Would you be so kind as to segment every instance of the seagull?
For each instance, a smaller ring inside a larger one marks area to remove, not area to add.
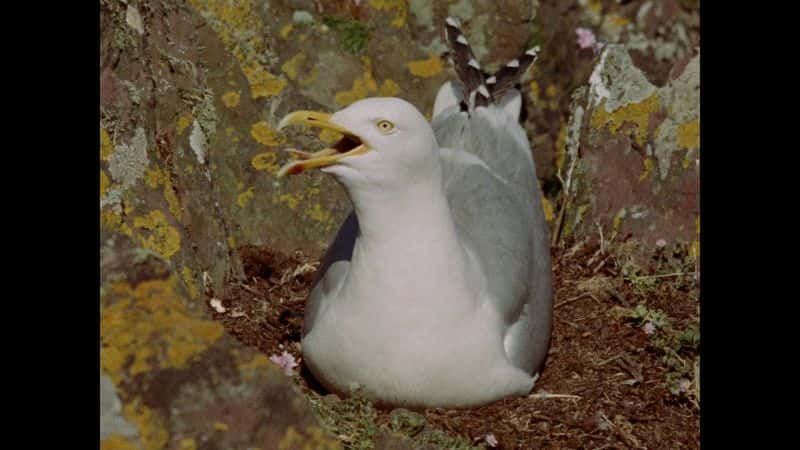
[[[295,111],[284,117],[278,128],[299,124],[337,131],[343,137],[333,146],[315,153],[291,149],[292,160],[279,171],[279,176],[292,175],[316,168],[336,178],[351,199],[353,207],[322,260],[306,305],[301,347],[304,362],[316,379],[329,391],[345,396],[356,390],[379,405],[411,408],[467,408],[530,393],[543,366],[551,335],[553,292],[547,227],[529,141],[519,122],[522,100],[516,85],[537,57],[538,47],[530,50],[488,77],[482,71],[457,21],[447,18],[445,32],[457,78],[442,85],[437,95],[431,123],[411,104],[399,98],[365,98],[333,114],[311,111]]]

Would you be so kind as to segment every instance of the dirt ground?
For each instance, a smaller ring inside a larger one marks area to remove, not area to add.
[[[530,397],[503,400],[478,408],[466,410],[429,409],[424,412],[428,428],[459,439],[443,445],[448,448],[491,447],[506,449],[616,449],[620,448],[653,449],[699,448],[699,278],[696,262],[689,257],[687,246],[677,245],[651,249],[649,258],[633,257],[644,253],[631,242],[605,242],[598,238],[577,242],[568,240],[553,250],[553,266],[556,297],[553,334],[547,364]],[[215,320],[221,321],[232,335],[270,356],[286,350],[299,358],[304,303],[314,277],[317,262],[306,260],[301,254],[281,255],[264,248],[244,247],[240,249],[248,279],[230,283],[222,304],[228,309],[223,315],[211,309]],[[323,424],[342,440],[346,448],[371,448],[381,429],[392,429],[393,413],[362,404],[339,417],[340,407],[324,408],[327,402],[345,402],[325,393],[305,370],[293,378],[320,413]],[[418,444],[419,428],[404,432]]]

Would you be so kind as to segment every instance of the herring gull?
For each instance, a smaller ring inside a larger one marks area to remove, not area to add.
[[[366,98],[332,114],[296,110],[281,121],[280,128],[297,123],[335,130],[344,136],[335,146],[315,153],[290,150],[295,159],[283,167],[279,176],[316,168],[334,176],[345,188],[354,206],[323,258],[306,307],[302,343],[302,356],[311,373],[330,391],[346,395],[356,388],[379,404],[412,408],[476,406],[506,397],[530,393],[544,363],[550,339],[552,316],[552,280],[547,228],[529,142],[519,122],[522,97],[515,86],[536,58],[538,48],[531,49],[490,76],[483,73],[456,21],[448,17],[444,30],[458,80],[443,84],[437,95],[431,124],[412,104],[398,98]]]

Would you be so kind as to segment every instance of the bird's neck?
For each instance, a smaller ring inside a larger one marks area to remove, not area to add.
[[[374,292],[376,288],[384,292],[404,292],[415,300],[426,303],[429,293],[436,293],[440,297],[462,296],[469,280],[466,254],[458,239],[455,225],[444,190],[441,166],[439,161],[427,167],[432,171],[408,183],[401,189],[350,190],[350,194],[354,203],[360,231],[353,253],[350,281],[354,290],[358,291],[359,287],[369,287],[374,301]],[[363,293],[353,293],[355,298],[368,298],[367,288]],[[443,282],[453,292],[442,290]]]
[[[358,219],[361,239],[372,244],[395,241],[399,237],[416,236],[421,237],[434,235],[438,232],[449,232],[454,228],[443,186],[441,162],[437,159],[425,168],[427,172],[405,182],[390,186],[355,188],[348,189]]]

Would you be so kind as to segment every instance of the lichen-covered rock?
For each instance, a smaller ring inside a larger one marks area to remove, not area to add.
[[[606,231],[605,237],[630,235],[652,246],[662,240],[668,244],[676,242],[695,243],[692,248],[696,253],[699,234],[699,125],[700,117],[699,54],[688,56],[675,65],[666,84],[661,87],[654,86],[633,62],[627,49],[621,45],[609,45],[604,50],[589,80],[588,86],[576,92],[566,145],[565,184],[569,187],[567,197],[569,202],[562,225],[561,234],[597,235],[599,226]]]
[[[123,236],[110,238],[101,254],[102,279],[100,312],[101,316],[100,435],[102,449],[267,448],[301,449],[305,448],[340,449],[338,440],[324,432],[305,398],[294,384],[265,355],[246,347],[224,332],[223,324],[210,319],[207,303],[201,299],[192,284],[171,269],[169,261],[151,251],[136,247],[133,241]]]

